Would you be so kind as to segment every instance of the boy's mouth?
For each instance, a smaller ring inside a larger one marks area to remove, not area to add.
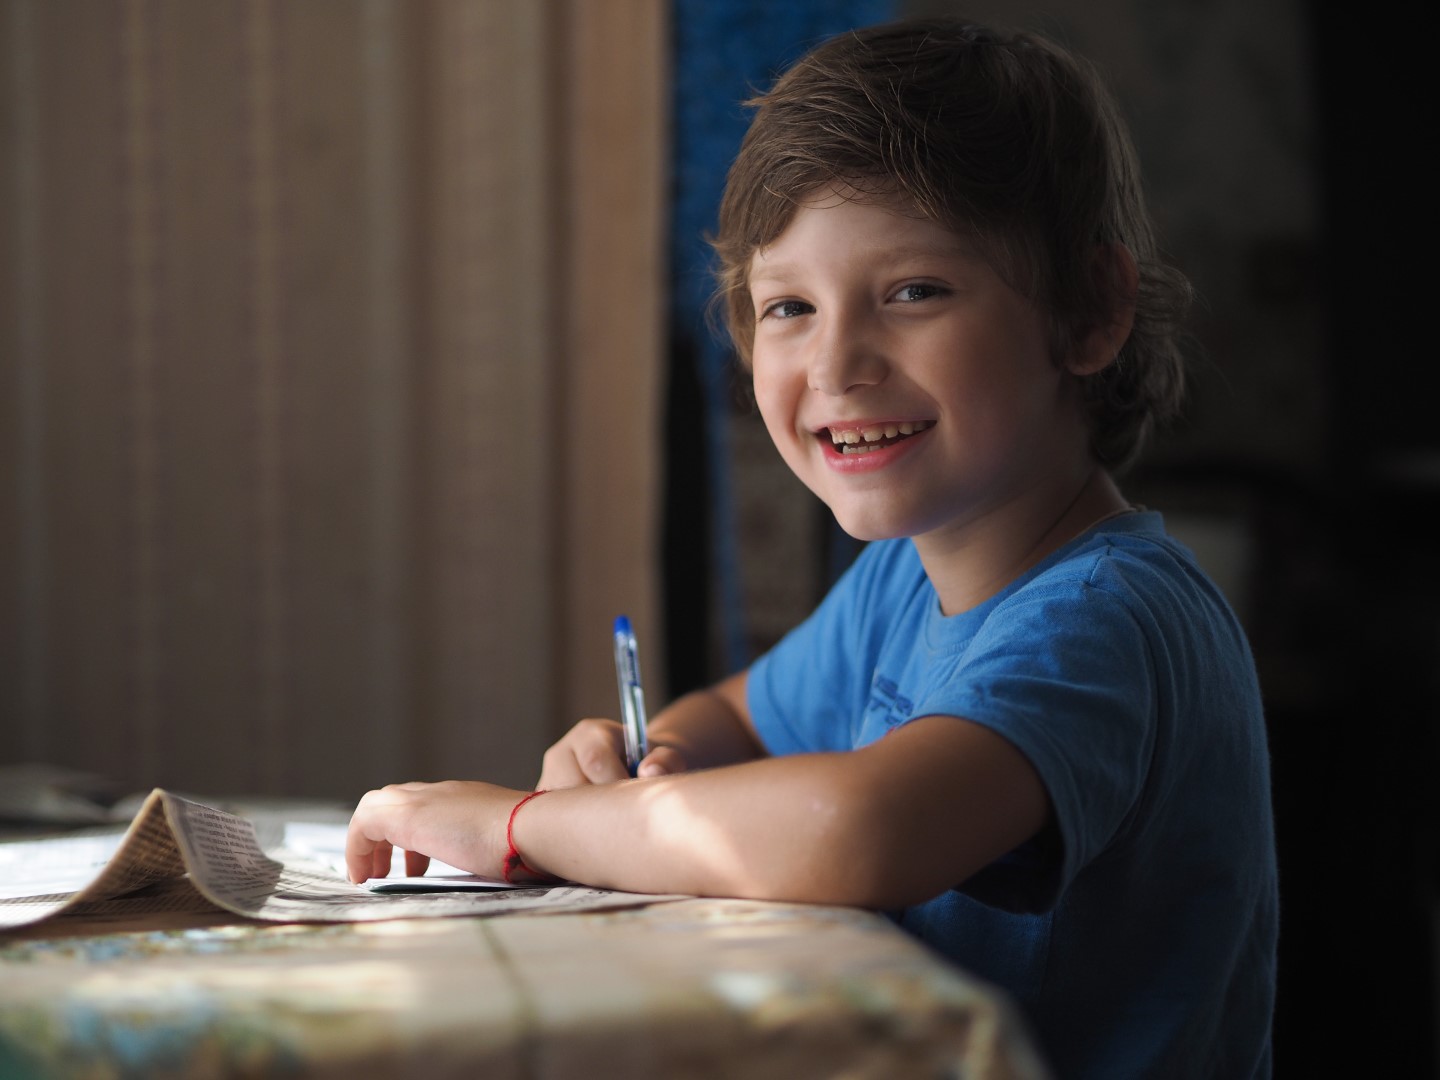
[[[906,421],[894,423],[885,423],[853,428],[827,428],[818,433],[822,437],[829,435],[834,451],[843,455],[870,453],[888,447],[933,427],[934,421]]]

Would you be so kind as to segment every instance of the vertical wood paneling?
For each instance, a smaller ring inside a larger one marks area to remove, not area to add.
[[[655,636],[652,574],[661,197],[658,0],[614,5],[618,24],[567,0],[527,5],[351,0],[97,0],[88,4],[3,0],[0,328],[0,565],[0,763],[32,758],[97,770],[136,787],[357,796],[364,787],[409,776],[483,776],[523,786],[534,780],[544,746],[582,711],[613,709],[607,624],[623,608]]]
[[[0,217],[4,256],[0,273],[0,334],[0,367],[6,392],[0,395],[0,462],[6,482],[0,485],[0,555],[5,571],[0,589],[0,610],[12,613],[0,628],[0,709],[9,722],[0,723],[0,752],[13,760],[44,760],[51,754],[45,717],[48,711],[49,569],[45,506],[45,363],[43,325],[44,236],[41,227],[43,178],[39,151],[40,103],[36,17],[33,0],[8,0],[4,13],[6,47],[0,60],[3,65],[4,140],[14,151],[5,156],[5,211]]]
[[[362,284],[361,355],[368,376],[363,406],[369,436],[363,449],[369,486],[363,531],[366,590],[365,643],[358,656],[365,677],[353,681],[361,693],[364,739],[368,751],[356,790],[372,787],[390,777],[415,775],[415,747],[406,730],[413,723],[414,687],[411,642],[414,632],[411,560],[416,548],[410,519],[415,485],[412,412],[414,397],[414,301],[418,293],[408,272],[416,243],[410,239],[419,216],[413,208],[414,182],[410,150],[421,141],[406,133],[413,95],[406,92],[413,84],[409,34],[399,0],[365,0],[360,15],[363,206],[361,212],[365,275]]]
[[[666,128],[666,5],[655,0],[619,0],[601,5],[568,0],[570,82],[566,94],[567,199],[571,226],[565,233],[568,319],[562,380],[566,459],[563,512],[566,694],[565,716],[613,716],[616,708],[609,630],[615,614],[628,613],[638,630],[648,691],[655,705],[663,703],[660,607],[656,586],[659,536],[658,493],[662,450],[659,371],[667,297],[663,257],[667,175],[664,141],[655,135]]]
[[[128,309],[125,291],[117,286],[126,274],[124,92],[121,69],[123,30],[121,6],[109,3],[84,11],[69,5],[35,5],[40,170],[46,183],[39,227],[47,251],[42,270],[42,333],[46,354],[42,453],[45,489],[41,508],[46,540],[46,710],[41,720],[47,752],[101,772],[132,771],[131,658],[127,647],[132,609],[130,507]],[[64,54],[63,65],[42,60]]]
[[[126,274],[129,306],[130,418],[129,441],[132,495],[130,503],[132,619],[129,640],[132,659],[133,769],[137,775],[156,775],[160,762],[161,722],[158,699],[160,671],[158,583],[160,571],[158,532],[158,404],[155,373],[159,361],[158,334],[159,294],[162,284],[158,245],[159,222],[158,161],[157,144],[162,100],[157,93],[155,56],[157,40],[154,23],[157,5],[150,0],[126,0],[122,68],[124,88],[128,266]]]
[[[159,314],[162,360],[156,373],[160,415],[159,541],[164,569],[161,582],[163,679],[161,706],[165,744],[158,782],[195,790],[230,791],[257,790],[261,782],[259,723],[262,705],[259,465],[260,426],[257,408],[254,205],[251,190],[253,119],[247,79],[252,67],[245,22],[247,4],[166,2],[157,23],[158,82],[165,105],[161,144],[161,200],[166,209],[160,242],[163,286]]]
[[[281,101],[278,17],[274,0],[253,0],[244,6],[245,82],[248,90],[246,196],[250,230],[251,361],[254,367],[253,391],[256,414],[256,497],[258,525],[258,643],[259,712],[256,735],[259,760],[258,790],[268,793],[280,790],[288,753],[286,738],[289,716],[287,695],[290,663],[288,518],[286,500],[288,456],[284,436],[285,395],[291,390],[291,360],[282,325],[291,300],[285,291],[290,242],[287,235],[282,251],[282,193],[285,189],[280,150]]]
[[[505,7],[443,0],[436,8],[435,189],[433,199],[434,363],[427,409],[435,423],[427,465],[435,478],[433,575],[435,648],[429,736],[433,767],[442,774],[487,775],[520,785],[534,782],[554,711],[555,646],[550,623],[554,534],[548,518],[555,476],[549,431],[555,303],[566,303],[550,293],[552,222],[544,201],[549,155],[546,4]]]
[[[404,762],[389,759],[403,743],[387,733],[376,742],[377,728],[395,731],[408,712],[391,684],[374,693],[378,674],[395,681],[398,655],[373,655],[376,620],[388,619],[388,648],[398,647],[395,552],[399,543],[398,473],[377,477],[375,461],[404,462],[403,429],[393,412],[406,400],[399,306],[406,298],[396,265],[400,257],[398,206],[377,207],[367,141],[373,134],[367,111],[395,106],[368,100],[369,93],[399,94],[392,70],[388,89],[366,90],[366,8],[344,0],[275,7],[278,41],[279,152],[286,195],[282,221],[283,389],[279,436],[283,465],[284,628],[288,649],[305,662],[289,664],[285,680],[286,789],[306,784],[314,762],[328,760],[327,782],[352,793],[393,777]],[[387,230],[386,249],[373,257],[368,227],[377,216]],[[376,527],[385,529],[388,546],[377,574],[373,547]],[[387,259],[382,285],[396,294],[376,296],[374,257]],[[400,195],[399,162],[389,162],[388,195]],[[391,612],[377,611],[376,589],[388,589]],[[377,410],[376,393],[388,395]]]
[[[284,787],[305,782],[304,773],[330,749],[336,771],[354,780],[353,759],[365,748],[359,725],[337,746],[332,717],[363,715],[363,681],[358,678],[364,627],[365,384],[363,324],[363,206],[358,99],[360,48],[356,5],[322,3],[274,6],[277,175],[285,197],[277,237],[284,253],[276,272],[284,313],[280,345],[283,361],[276,436],[283,488],[278,493],[285,613],[278,644],[287,657],[304,658],[304,663],[287,662],[281,711],[289,756]]]

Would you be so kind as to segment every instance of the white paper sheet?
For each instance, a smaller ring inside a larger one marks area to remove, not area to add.
[[[502,880],[475,875],[433,858],[423,876],[408,876],[403,873],[404,852],[397,848],[393,855],[391,873],[385,877],[368,879],[361,885],[374,892],[483,891],[518,887]],[[308,856],[326,864],[343,876],[348,873],[345,860],[346,825],[308,822],[287,822],[284,829],[284,848]]]

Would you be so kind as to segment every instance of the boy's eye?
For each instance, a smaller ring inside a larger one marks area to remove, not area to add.
[[[781,319],[788,319],[813,312],[812,306],[804,302],[796,300],[780,300],[764,308],[761,314],[762,318],[769,317]]]
[[[896,292],[894,298],[902,303],[911,303],[926,300],[938,295],[941,291],[940,287],[934,285],[922,283],[911,283],[903,286]]]

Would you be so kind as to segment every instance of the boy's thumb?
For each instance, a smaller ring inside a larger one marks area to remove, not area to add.
[[[686,771],[687,764],[682,754],[672,747],[661,746],[653,749],[639,764],[636,775],[641,778],[671,774]]]

